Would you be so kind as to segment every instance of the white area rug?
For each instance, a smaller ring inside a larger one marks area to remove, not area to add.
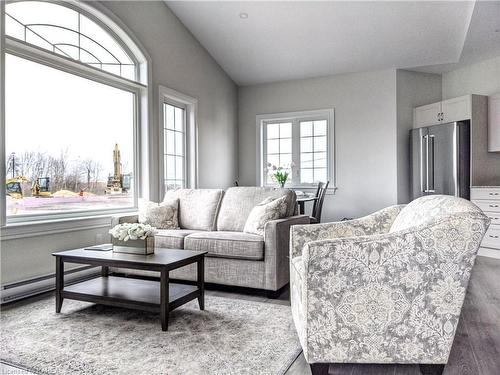
[[[55,314],[55,298],[49,298],[22,306],[4,309],[1,315],[1,360],[37,373],[48,374],[139,374],[158,375],[197,374],[212,375],[236,374],[269,375],[283,374],[301,351],[288,306],[211,296],[206,296],[206,311],[199,311],[197,302],[193,301],[173,311],[170,315],[169,332],[162,332],[158,314],[111,307],[70,300],[64,300],[61,314]]]

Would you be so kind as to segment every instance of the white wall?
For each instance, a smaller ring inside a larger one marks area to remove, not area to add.
[[[153,133],[158,135],[158,105],[157,98],[159,84],[171,88],[198,99],[199,187],[220,188],[232,185],[237,174],[237,87],[223,70],[162,1],[103,1],[102,4],[110,10],[128,26],[143,45],[152,59],[152,75],[154,92]],[[157,155],[157,143],[153,143],[150,153]],[[212,169],[217,165],[217,173]]]
[[[442,75],[442,85],[443,99],[448,99],[468,94],[489,95],[500,92],[500,56],[495,58],[483,61],[479,63],[469,65]]]
[[[337,192],[324,198],[323,220],[334,220],[346,217],[357,217],[374,211],[397,202],[396,117],[396,70],[381,71],[349,74],[240,87],[239,92],[239,177],[240,185],[256,185],[256,115],[262,114],[331,108],[335,109],[336,160]]]
[[[442,82],[441,75],[435,74],[430,74],[401,70],[397,70],[397,132],[398,144],[397,148],[398,188],[398,203],[408,203],[411,199],[411,188],[410,184],[411,180],[410,169],[410,140],[409,133],[413,126],[413,108],[441,100],[442,90]]]
[[[136,1],[118,2],[105,1],[101,3],[110,10],[123,21],[143,45],[152,59],[152,82],[154,90],[153,105],[153,138],[155,142],[149,151],[153,161],[157,161],[158,107],[157,98],[159,85],[169,87],[198,99],[199,155],[199,186],[224,188],[233,184],[237,174],[237,87],[208,53],[161,1],[149,2]],[[96,234],[106,234],[107,227],[17,239],[1,240],[1,282],[4,284],[54,272],[54,260],[50,253],[56,250],[75,248],[96,243]],[[153,198],[158,198],[158,167],[153,164],[151,174],[153,187],[152,192]]]

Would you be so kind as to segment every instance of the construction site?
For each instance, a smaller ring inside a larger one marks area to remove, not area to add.
[[[99,172],[100,168],[98,163],[89,159],[80,165],[80,170],[64,177],[59,173],[54,173],[50,176],[40,176],[33,172],[29,177],[19,172],[21,160],[16,160],[14,152],[9,159],[7,170],[9,174],[6,179],[6,196],[7,216],[35,215],[74,211],[83,211],[126,208],[133,205],[132,183],[132,173],[123,173],[123,169],[119,147],[115,144],[112,155],[113,159],[113,173],[109,173],[104,181],[100,177]],[[42,168],[47,171],[55,168]],[[63,171],[66,169],[58,168]]]

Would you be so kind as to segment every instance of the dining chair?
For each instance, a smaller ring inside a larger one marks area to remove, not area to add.
[[[329,181],[325,182],[327,183],[319,182],[318,185],[316,192],[316,198],[314,202],[312,210],[312,214],[310,218],[310,223],[313,224],[317,224],[321,222],[321,217],[323,204],[327,189],[329,185]]]

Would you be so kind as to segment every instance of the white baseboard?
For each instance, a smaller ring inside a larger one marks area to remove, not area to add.
[[[484,256],[492,258],[500,259],[500,250],[498,249],[494,249],[481,247],[479,250],[478,255],[480,256]]]
[[[1,285],[0,292],[0,304],[2,304],[31,296],[53,290],[55,289],[55,274],[50,274],[44,276],[12,283]],[[85,266],[66,271],[64,278],[65,284],[69,284],[98,276],[101,271],[101,267]]]

